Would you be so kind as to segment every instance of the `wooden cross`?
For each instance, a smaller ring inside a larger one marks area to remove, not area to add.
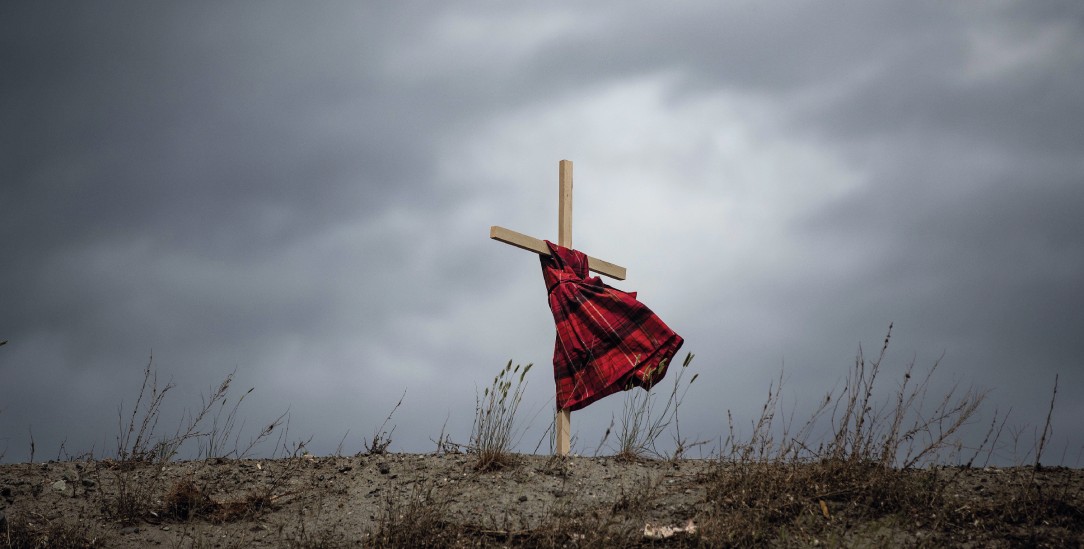
[[[573,188],[572,161],[562,159],[559,163],[559,192],[558,245],[567,248],[572,248],[572,194]],[[544,241],[498,226],[491,226],[489,238],[549,257],[551,253]],[[555,421],[556,455],[567,455],[570,449],[570,411],[566,409],[557,410]],[[588,267],[591,271],[620,280],[626,279],[626,268],[589,256],[588,257]]]

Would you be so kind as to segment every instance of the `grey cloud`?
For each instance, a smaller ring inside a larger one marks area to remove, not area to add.
[[[642,3],[623,10],[562,3],[544,8],[463,4],[436,7],[266,4],[51,6],[11,3],[0,9],[0,120],[0,233],[11,261],[0,270],[2,288],[0,369],[10,384],[0,390],[0,436],[17,457],[28,423],[41,441],[109,439],[118,400],[129,395],[150,351],[191,397],[232,369],[269,398],[251,412],[255,422],[292,406],[296,430],[335,444],[345,429],[362,430],[385,414],[404,383],[418,408],[398,419],[422,450],[445,416],[461,431],[474,387],[507,359],[544,362],[553,348],[534,257],[485,240],[487,225],[521,217],[528,233],[543,214],[523,196],[551,196],[534,188],[556,173],[498,181],[453,154],[491,125],[643,79],[666,78],[665,119],[699,98],[750,98],[770,113],[757,135],[797,142],[853,172],[857,185],[823,207],[766,203],[782,227],[762,235],[754,226],[740,237],[744,256],[705,259],[705,273],[647,293],[685,337],[704,369],[705,396],[690,399],[690,430],[719,434],[722,399],[740,414],[758,407],[763,382],[783,361],[800,388],[840,377],[859,342],[871,349],[895,319],[899,361],[931,362],[944,350],[950,371],[995,383],[1012,404],[1045,398],[1052,371],[1064,371],[1063,386],[1078,387],[1082,259],[1081,194],[1081,10],[1070,3],[1005,3],[997,7],[927,3],[800,4],[723,6],[708,2],[670,9]],[[977,73],[974,37],[994,39],[991,51],[1047,39],[1028,62],[1000,61]],[[691,165],[675,175],[692,201],[729,182]],[[709,231],[687,246],[717,255],[720,233]],[[582,416],[585,426],[606,421],[609,406]],[[544,404],[549,383],[543,366],[536,385]],[[675,257],[674,249],[652,249],[645,256]],[[564,153],[565,143],[541,142],[544,148]],[[727,121],[704,118],[704,133]],[[697,150],[707,157],[717,153],[709,142]],[[650,152],[626,143],[631,155]]]

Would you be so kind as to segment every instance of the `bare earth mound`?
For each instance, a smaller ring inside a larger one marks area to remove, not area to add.
[[[204,547],[479,546],[579,547],[600,546],[888,546],[1080,546],[1084,540],[1084,471],[1076,469],[992,469],[944,468],[900,471],[863,463],[756,464],[699,460],[627,462],[609,458],[518,456],[514,464],[494,472],[476,472],[477,457],[466,454],[426,455],[383,454],[370,456],[263,460],[216,460],[168,463],[66,462],[0,465],[0,547]]]

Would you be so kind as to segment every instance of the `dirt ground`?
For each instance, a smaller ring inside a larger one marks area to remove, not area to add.
[[[109,461],[0,465],[0,546],[185,547],[302,547],[451,545],[468,546],[517,546],[740,545],[805,546],[821,544],[851,546],[1080,546],[1084,540],[1084,471],[1075,469],[943,469],[914,473],[935,481],[943,505],[929,509],[930,517],[922,510],[873,515],[850,512],[846,498],[830,492],[777,508],[794,512],[767,532],[737,533],[722,527],[727,516],[749,512],[749,500],[719,492],[719,477],[735,466],[704,460],[622,462],[612,458],[519,456],[517,464],[493,472],[475,472],[475,459],[469,454],[419,455],[387,454],[352,457],[304,457],[272,460],[216,460],[128,466]],[[953,520],[939,521],[938,513],[956,513]],[[785,488],[777,499],[792,498]]]

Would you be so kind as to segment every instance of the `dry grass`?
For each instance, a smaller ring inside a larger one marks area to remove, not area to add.
[[[386,453],[390,414],[361,455],[334,472],[318,469],[301,442],[257,477],[257,484],[235,484],[225,491],[201,463],[230,466],[227,458],[198,462],[187,476],[164,477],[170,458],[184,440],[204,440],[228,456],[244,455],[244,450],[224,450],[221,428],[231,430],[237,407],[224,404],[229,378],[177,432],[182,440],[154,435],[163,398],[171,386],[159,387],[149,366],[135,409],[118,438],[118,460],[97,463],[94,482],[99,491],[79,495],[98,507],[108,526],[151,523],[184,526],[261,524],[296,497],[297,523],[279,538],[278,546],[305,547],[373,546],[378,547],[568,547],[929,546],[1080,546],[1084,541],[1084,488],[1079,471],[1039,465],[1052,431],[1049,411],[1028,467],[982,471],[971,467],[978,455],[989,454],[1001,430],[996,414],[979,446],[967,448],[961,443],[986,395],[982,391],[952,387],[945,394],[929,395],[937,363],[920,376],[911,363],[888,392],[882,390],[882,366],[891,337],[891,326],[877,357],[868,361],[860,348],[842,386],[828,393],[802,422],[794,423],[795,413],[782,407],[783,374],[770,385],[761,412],[744,436],[731,420],[728,437],[711,461],[692,460],[704,469],[677,482],[672,472],[691,465],[678,455],[662,456],[655,443],[670,433],[679,452],[691,446],[680,434],[677,411],[693,379],[683,381],[693,355],[675,372],[673,386],[659,396],[639,392],[627,402],[615,458],[605,464],[611,491],[589,495],[579,488],[585,480],[577,458],[551,459],[543,465],[519,465],[512,451],[522,430],[516,416],[525,388],[526,367],[506,365],[476,400],[476,415],[469,446],[470,457],[449,455],[443,431],[433,460],[462,460],[462,471],[444,472],[445,484],[424,475],[398,481],[382,462],[362,493],[339,488],[349,507],[376,487],[385,490],[371,500],[373,521],[362,534],[343,533],[340,522],[306,522],[305,513],[322,506],[332,481],[345,483],[372,456]],[[10,512],[0,530],[0,547],[104,547],[100,524],[85,518],[33,516]],[[468,499],[484,493],[479,486],[501,485],[504,490],[531,482],[560,492],[534,515],[514,505]],[[659,520],[678,525],[691,520],[697,531],[659,540],[645,538],[644,526]],[[212,406],[226,414],[224,422],[212,422],[211,435],[195,427]],[[297,478],[310,468],[310,481],[301,489]],[[653,471],[642,478],[626,478],[630,470]],[[1050,408],[1058,391],[1056,379]]]
[[[447,500],[438,493],[432,484],[422,486],[417,486],[404,500],[396,497],[389,497],[375,530],[369,533],[368,542],[372,547],[387,548],[416,547],[420,548],[441,547],[451,547],[467,533],[445,520],[444,517]]]
[[[680,546],[705,547],[752,546],[1075,546],[1084,540],[1084,476],[1077,470],[1025,467],[984,471],[972,468],[887,469],[871,463],[858,467],[831,461],[796,463],[720,463],[709,460],[619,462],[612,458],[575,458],[549,461],[539,457],[523,457],[519,466],[494,473],[476,473],[468,456],[388,456],[394,470],[403,474],[398,480],[375,472],[376,457],[301,459],[289,485],[297,495],[270,503],[237,472],[253,472],[256,465],[224,461],[206,475],[195,461],[185,464],[183,475],[175,475],[154,520],[138,524],[142,532],[176,531],[175,538],[157,537],[167,546],[233,547],[345,547],[361,545],[384,547],[595,547]],[[115,525],[47,509],[11,514],[11,536],[30,541],[17,546],[50,546],[41,540],[73,540],[65,546],[140,546],[151,538],[122,533]],[[698,530],[661,540],[646,538],[645,525],[684,525],[691,520]],[[374,469],[372,475],[347,484],[355,471]],[[266,469],[288,469],[289,463],[262,462]],[[541,505],[516,504],[517,492]],[[54,475],[64,466],[51,465]]]
[[[102,502],[103,513],[109,518],[122,524],[134,524],[157,512],[158,496],[163,489],[161,475],[165,465],[175,458],[182,448],[190,442],[195,442],[197,455],[204,459],[244,458],[276,432],[280,433],[279,445],[288,430],[280,428],[288,422],[286,412],[271,422],[243,446],[237,421],[240,405],[254,389],[250,388],[230,406],[230,389],[235,373],[231,373],[216,387],[212,386],[198,408],[185,412],[175,431],[169,435],[159,434],[158,426],[166,396],[174,386],[172,382],[160,386],[152,357],[144,368],[142,384],[134,405],[125,423],[123,409],[118,413],[118,428],[116,459],[108,462],[110,466],[105,474],[112,475],[116,488],[112,497]]]
[[[709,479],[708,497],[709,505],[703,520],[703,536],[735,546],[757,545],[775,541],[781,536],[798,536],[805,542],[824,539],[831,528],[831,520],[843,517],[852,521],[873,521],[882,517],[915,509],[928,508],[937,501],[936,474],[916,473],[887,468],[871,462],[853,464],[830,459],[811,463],[777,462],[721,465]]]
[[[265,487],[255,490],[242,498],[220,501],[212,498],[190,478],[174,482],[164,498],[163,516],[181,521],[203,519],[218,523],[251,518],[270,508],[276,499],[270,487]]]
[[[84,521],[76,520],[54,521],[45,520],[41,517],[34,517],[17,514],[0,521],[0,547],[15,549],[47,548],[64,549],[89,549],[109,546],[108,540],[95,534],[91,526]]]
[[[617,446],[616,457],[622,460],[629,461],[652,458],[661,458],[680,459],[685,452],[692,447],[702,445],[704,442],[691,442],[681,435],[679,409],[690,387],[697,379],[699,374],[695,374],[685,382],[685,376],[694,357],[693,353],[688,353],[679,370],[671,370],[673,382],[671,390],[663,401],[660,410],[658,396],[654,390],[657,386],[653,385],[652,390],[638,391],[629,386],[625,395],[623,411],[618,427],[616,439]],[[667,457],[659,450],[658,441],[663,434],[672,432],[675,450]],[[604,446],[613,426],[611,421],[611,428],[607,430],[599,447]],[[666,364],[660,364],[658,370],[665,369]],[[653,378],[652,372],[648,372],[646,378]]]
[[[927,402],[930,384],[939,362],[916,380],[913,363],[907,366],[894,394],[887,402],[877,398],[877,382],[891,337],[891,324],[878,357],[867,362],[861,347],[842,388],[829,392],[801,426],[794,429],[793,412],[782,409],[783,373],[770,387],[759,417],[752,425],[752,432],[746,437],[739,435],[731,419],[728,437],[721,450],[721,459],[738,462],[783,463],[828,460],[846,463],[875,463],[883,467],[899,467],[903,469],[944,462],[960,455],[950,455],[963,449],[960,436],[976,415],[987,393],[973,388],[962,392],[956,385],[931,403]],[[971,448],[973,460],[984,448]],[[826,430],[826,435],[813,436]]]
[[[573,497],[564,503],[553,506],[540,520],[532,521],[513,512],[494,512],[488,515],[480,514],[465,521],[451,518],[450,506],[454,498],[452,494],[442,492],[430,484],[419,488],[404,498],[389,498],[376,528],[369,533],[366,541],[374,547],[520,547],[543,548],[590,547],[636,547],[643,541],[636,528],[629,529],[629,515],[639,517],[639,511],[650,504],[645,497],[646,491],[623,495],[617,503],[597,508],[583,506],[583,501]]]
[[[404,392],[399,399],[381,425],[374,433],[369,441],[364,442],[364,454],[377,455],[386,453],[388,449],[393,441],[391,437],[394,433],[395,425],[388,431],[387,426],[395,412],[401,406],[406,393]]]
[[[476,468],[481,471],[492,471],[513,464],[515,460],[512,450],[522,432],[515,418],[526,387],[525,377],[532,365],[513,367],[511,359],[494,379],[490,387],[485,388],[482,396],[476,399],[476,413],[469,446],[470,451],[477,455]]]

